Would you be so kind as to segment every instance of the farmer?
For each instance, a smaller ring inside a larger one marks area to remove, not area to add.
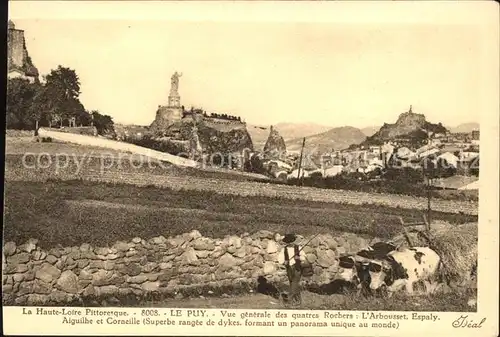
[[[301,252],[298,245],[297,241],[297,236],[294,234],[287,234],[283,237],[282,241],[285,245],[283,252],[283,263],[285,266],[287,272],[287,276],[290,284],[289,298],[293,304],[301,304],[300,282],[303,274],[303,267],[301,259]],[[290,251],[293,246],[293,260],[290,260]]]

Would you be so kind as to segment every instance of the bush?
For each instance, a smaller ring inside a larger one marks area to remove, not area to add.
[[[392,181],[396,183],[422,183],[424,179],[423,180],[423,175],[421,171],[411,168],[406,167],[401,169],[393,168],[388,168],[383,175],[383,178]]]
[[[255,154],[253,154],[250,158],[250,160],[245,161],[244,168],[245,171],[247,172],[261,174],[267,174],[267,171],[263,164],[263,161]]]

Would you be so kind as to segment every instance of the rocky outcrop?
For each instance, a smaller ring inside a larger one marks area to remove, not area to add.
[[[391,141],[403,139],[415,144],[417,146],[428,138],[428,133],[447,133],[448,131],[441,123],[435,124],[428,122],[423,114],[419,114],[412,112],[412,108],[410,107],[409,111],[402,113],[394,124],[385,123],[375,134],[367,138],[364,144],[369,145],[377,145],[382,144],[387,141]]]
[[[168,238],[160,236],[147,240],[137,237],[127,241],[116,242],[108,247],[93,247],[89,244],[72,247],[59,246],[46,250],[39,248],[37,240],[32,239],[23,244],[8,242],[4,244],[2,264],[3,270],[3,305],[54,305],[70,303],[80,305],[89,304],[90,299],[112,301],[116,304],[129,295],[141,298],[151,294],[162,294],[166,296],[182,293],[187,296],[204,292],[215,293],[223,289],[227,290],[242,287],[248,290],[254,288],[258,277],[263,276],[279,287],[286,285],[286,273],[279,261],[280,246],[274,239],[274,233],[266,230],[240,236],[227,236],[221,239],[203,237],[196,229],[188,233]],[[323,234],[313,238],[303,250],[314,271],[314,275],[304,280],[306,286],[318,286],[331,282],[342,271],[338,265],[338,258],[341,254],[358,252],[376,240],[368,240],[349,233],[335,236]],[[310,238],[305,237],[303,242],[308,242]]]
[[[200,143],[204,153],[217,153],[217,152],[225,154],[232,153],[240,153],[246,149],[253,151],[253,144],[250,136],[245,127],[240,127],[227,131],[220,130],[202,123],[202,124],[198,126],[198,134]]]
[[[168,128],[177,122],[181,121],[182,115],[182,109],[178,107],[159,106],[156,112],[155,120],[152,123],[148,128],[152,135],[156,137],[160,137],[165,135]]]
[[[253,152],[253,145],[252,140],[246,128],[245,124],[241,123],[231,123],[219,125],[203,119],[197,119],[186,118],[173,124],[165,130],[164,135],[174,140],[182,140],[189,141],[190,146],[192,151],[209,155],[216,154],[228,155],[236,153],[240,154],[247,149]]]
[[[269,135],[263,149],[264,156],[268,159],[279,159],[283,158],[286,154],[286,146],[285,142],[283,138],[276,129],[271,126]]]

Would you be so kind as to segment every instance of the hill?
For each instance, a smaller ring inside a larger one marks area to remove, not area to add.
[[[324,132],[332,128],[331,127],[314,123],[278,123],[272,126],[286,140],[290,140],[309,136]],[[247,129],[251,136],[255,150],[261,151],[269,135],[270,130],[269,125],[265,126],[261,125],[248,125]]]
[[[370,127],[366,127],[361,129],[362,132],[368,137],[369,137],[375,134],[380,128],[381,127],[376,126],[372,126]]]
[[[472,122],[470,123],[463,123],[458,125],[454,127],[449,128],[450,132],[455,133],[469,133],[473,131],[474,130],[478,130],[481,128],[480,127],[479,123]]]
[[[410,110],[399,115],[396,123],[392,124],[385,123],[375,134],[367,138],[361,145],[380,145],[387,141],[394,141],[396,140],[408,143],[407,145],[411,147],[417,147],[428,138],[427,132],[434,133],[445,133],[449,131],[440,123],[436,124],[428,122],[423,114],[413,113],[410,106]]]
[[[331,129],[325,132],[306,137],[305,151],[311,151],[328,152],[333,150],[331,149],[339,150],[348,148],[352,144],[358,144],[366,139],[366,137],[360,129],[349,126],[344,126]],[[298,138],[286,142],[287,150],[290,151],[300,151],[302,145],[303,137]]]

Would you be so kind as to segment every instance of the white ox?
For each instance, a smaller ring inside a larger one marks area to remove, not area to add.
[[[389,252],[395,251],[397,247],[391,242],[378,242],[359,251],[355,255],[341,256],[339,259],[339,266],[343,269],[339,276],[343,280],[348,282],[359,283],[363,279],[367,280],[369,275],[363,275],[363,270],[368,267],[370,261],[377,261],[385,259]]]
[[[437,285],[436,281],[437,272],[441,264],[441,260],[438,254],[433,250],[427,247],[415,247],[392,251],[387,254],[387,258],[383,260],[376,260],[369,262],[370,267],[364,269],[365,277],[369,276],[370,290],[377,290],[386,287],[390,297],[395,292],[404,288],[409,295],[414,294],[414,284],[420,281],[424,283],[426,292],[431,293],[435,291]]]

